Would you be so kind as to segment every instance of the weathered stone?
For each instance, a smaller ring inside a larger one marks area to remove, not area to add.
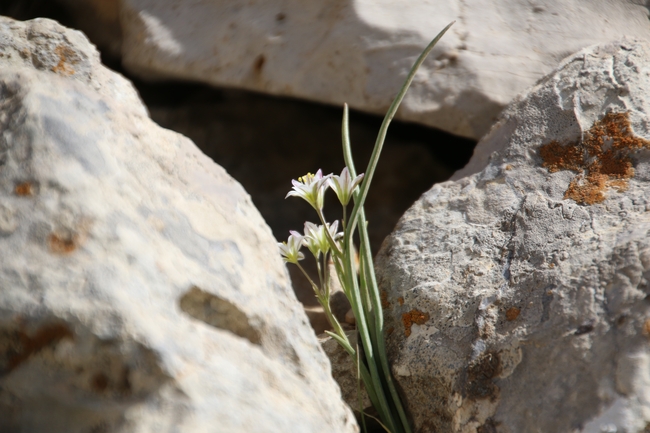
[[[183,136],[156,126],[150,119],[129,82],[101,66],[98,54],[80,32],[68,30],[47,19],[23,23],[4,18],[0,20],[0,301],[0,432],[146,432],[336,431],[355,432],[358,428],[331,375],[328,363],[289,284],[270,231],[241,186]]]
[[[381,114],[385,112],[414,60],[431,38],[453,19],[457,21],[421,68],[397,118],[419,122],[462,136],[479,138],[491,127],[500,111],[517,95],[554,68],[562,58],[586,46],[627,35],[649,39],[648,8],[635,0],[591,1],[453,0],[403,3],[390,0],[353,0],[332,2],[282,1],[263,1],[235,2],[219,0],[199,1],[151,0],[58,0],[72,6],[80,26],[111,52],[116,52],[114,44],[107,43],[111,35],[122,35],[121,51],[124,66],[146,78],[169,77],[200,81],[220,86],[232,86],[279,95],[284,95],[340,105],[345,101],[355,108]]]
[[[372,410],[372,405],[366,392],[363,383],[359,381],[354,362],[350,356],[340,345],[337,341],[328,336],[322,335],[320,338],[320,342],[332,365],[332,375],[339,385],[341,389],[343,399],[352,408],[357,411],[361,408],[366,412]],[[351,330],[346,332],[349,340],[352,346],[356,348],[357,340],[357,330]]]
[[[453,177],[457,180],[435,185],[403,217],[393,234],[385,242],[377,260],[378,279],[390,305],[386,310],[390,359],[418,432],[643,432],[650,424],[650,122],[650,44],[632,39],[589,48],[565,59],[556,70],[509,106],[491,132],[479,143],[471,163]]]

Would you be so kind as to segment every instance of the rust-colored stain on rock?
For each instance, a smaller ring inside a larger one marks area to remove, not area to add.
[[[24,182],[17,184],[14,189],[14,193],[19,196],[30,196],[34,195],[34,190],[33,186],[31,182]]]
[[[411,336],[411,328],[413,324],[423,325],[425,323],[429,320],[429,314],[420,311],[416,309],[414,309],[402,315],[402,321],[404,325],[405,329],[405,333],[406,337]]]
[[[76,236],[69,237],[63,236],[53,233],[48,236],[48,244],[50,251],[60,254],[66,254],[70,253],[77,248]]]
[[[58,323],[44,326],[37,330],[33,335],[29,335],[25,332],[21,330],[14,331],[5,336],[0,335],[0,342],[4,342],[5,351],[0,352],[0,377],[4,375],[8,374],[32,356],[46,347],[50,345],[55,344],[62,339],[67,338],[75,338],[72,332],[66,325]]]
[[[590,205],[603,202],[606,198],[604,191],[608,188],[613,188],[621,192],[626,190],[628,186],[628,179],[632,178],[635,173],[630,155],[634,152],[643,148],[650,148],[650,141],[634,136],[629,119],[629,113],[608,113],[600,120],[595,122],[591,128],[585,133],[582,141],[562,145],[554,141],[540,147],[540,155],[543,160],[543,164],[551,173],[563,170],[570,170],[578,173],[576,177],[571,181],[565,193],[564,198],[571,199],[581,204]]]
[[[256,58],[253,64],[253,70],[254,70],[256,74],[261,74],[263,70],[264,66],[266,62],[266,58],[263,54],[259,54]]]
[[[72,49],[64,45],[60,45],[55,49],[55,53],[59,56],[59,61],[57,65],[51,68],[52,71],[59,74],[68,76],[72,75],[76,72],[71,65],[77,63],[77,60],[75,59],[76,53]]]
[[[380,294],[380,298],[381,304],[383,309],[386,309],[390,307],[390,303],[388,300],[388,296],[386,292],[385,291],[381,291]]]
[[[519,315],[521,310],[519,308],[515,307],[510,307],[506,312],[506,320],[511,321],[513,321],[517,319]]]
[[[492,379],[497,377],[501,372],[501,364],[500,357],[495,352],[486,352],[468,366],[467,375],[466,391],[468,398],[473,400],[486,399],[493,401],[497,399],[499,392],[499,387],[493,383]]]
[[[650,337],[650,318],[649,318],[645,320],[643,327],[643,332],[646,336]]]

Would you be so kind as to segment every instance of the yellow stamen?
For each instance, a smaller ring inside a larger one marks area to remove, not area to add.
[[[298,181],[304,184],[305,184],[312,180],[315,176],[315,175],[311,173],[308,173],[304,176],[302,176],[298,178]]]

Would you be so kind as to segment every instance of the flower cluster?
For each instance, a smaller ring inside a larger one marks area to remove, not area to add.
[[[339,175],[328,174],[324,176],[319,168],[315,175],[310,173],[292,181],[293,187],[286,197],[294,196],[304,199],[315,209],[321,224],[305,222],[303,233],[291,230],[288,240],[279,244],[280,252],[285,262],[293,264],[297,266],[310,283],[319,302],[323,307],[330,323],[339,335],[345,335],[341,327],[330,308],[330,289],[329,260],[333,262],[338,278],[342,285],[345,252],[343,246],[344,233],[339,231],[339,221],[327,222],[323,212],[325,190],[330,188],[335,192],[343,208],[343,218],[341,227],[345,229],[345,222],[346,208],[363,178],[363,174],[352,178],[346,166]],[[315,259],[318,276],[318,284],[312,279],[299,262],[306,257],[300,250],[303,246],[307,248]]]
[[[293,187],[286,197],[294,196],[302,198],[318,211],[323,209],[324,201],[324,193],[329,186],[334,190],[342,205],[347,206],[354,190],[358,186],[365,175],[361,174],[352,179],[346,166],[338,176],[331,174],[323,176],[320,169],[314,174],[309,173],[304,176],[298,178],[298,180],[292,180]]]
[[[323,176],[320,168],[315,174],[309,173],[292,181],[292,190],[287,194],[286,198],[293,196],[302,198],[310,204],[317,212],[322,224],[318,225],[306,221],[303,234],[291,230],[288,240],[279,244],[281,254],[285,262],[295,264],[304,259],[304,255],[299,250],[303,245],[308,248],[317,261],[322,255],[327,255],[331,250],[340,251],[340,246],[338,242],[344,235],[338,231],[339,222],[327,223],[322,212],[324,204],[324,196],[326,189],[332,187],[344,209],[349,203],[355,190],[365,176],[361,174],[352,178],[346,166],[339,175],[330,174]]]

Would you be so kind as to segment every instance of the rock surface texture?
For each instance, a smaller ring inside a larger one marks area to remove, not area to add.
[[[299,0],[234,2],[225,0],[182,1],[176,0],[60,0],[76,11],[80,28],[109,51],[122,56],[124,67],[145,77],[168,77],[195,80],[220,86],[232,86],[279,95],[291,96],[340,105],[345,102],[358,109],[380,114],[385,112],[416,57],[428,42],[449,22],[457,20],[421,69],[398,114],[398,118],[419,122],[456,134],[477,139],[489,130],[501,110],[517,95],[556,67],[562,58],[587,46],[628,35],[650,39],[647,7],[637,0],[575,1],[466,0],[424,1],[404,3],[391,0],[349,0],[333,2],[319,2]],[[122,34],[121,53],[114,39]]]
[[[290,286],[273,237],[243,188],[181,135],[160,128],[151,121],[129,82],[101,66],[98,54],[82,34],[41,19],[23,23],[2,18],[0,22],[0,330],[0,432],[240,432],[245,431],[358,432],[352,413],[342,402],[327,361]]]
[[[455,175],[455,180],[434,186],[406,213],[391,236],[385,241],[377,260],[378,279],[390,305],[387,309],[388,344],[394,370],[418,432],[583,432],[645,432],[650,426],[650,58],[650,43],[625,39],[619,42],[588,48],[564,60],[557,69],[508,107],[491,132],[480,142],[469,166]]]

